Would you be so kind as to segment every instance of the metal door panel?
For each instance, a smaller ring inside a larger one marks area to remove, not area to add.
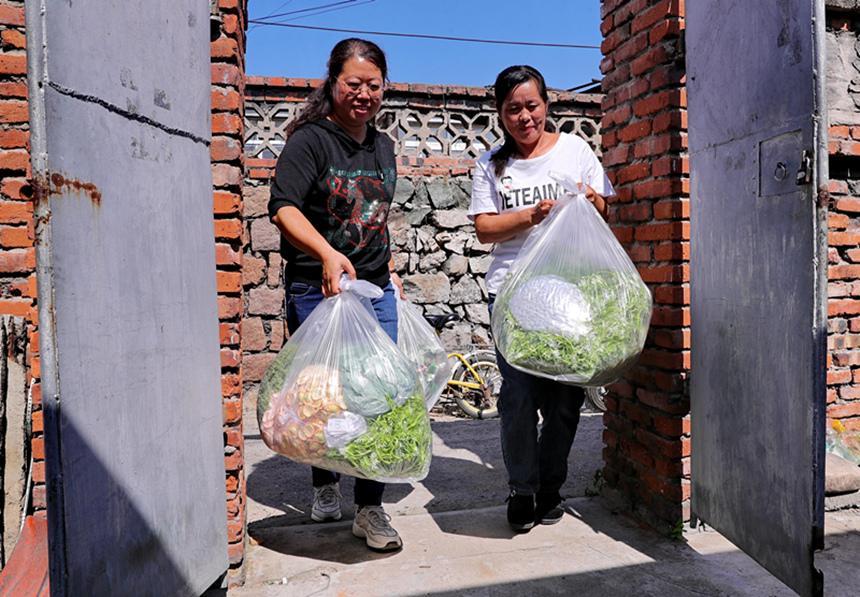
[[[102,35],[106,27],[126,44],[94,55],[89,67],[53,86],[49,75],[32,95],[34,172],[37,178],[37,227],[40,321],[48,485],[52,595],[199,595],[227,569],[219,345],[208,129],[201,139],[194,127],[209,119],[210,65],[176,56],[156,64],[134,14],[115,9],[125,4],[117,1],[92,20],[68,18],[85,29],[72,32],[75,38]],[[136,80],[165,81],[163,89],[185,89],[171,101],[170,116],[155,120],[114,108],[123,81],[105,74],[125,69],[146,74]],[[161,16],[163,34],[190,37],[197,55],[208,48],[208,28],[188,30],[186,15],[192,10],[206,23],[205,3],[161,0],[146,6]],[[52,2],[29,36],[44,35],[45,53],[40,74],[55,72],[51,58],[77,47],[54,14]],[[74,14],[80,3],[57,3],[59,14]],[[200,97],[208,98],[201,116]]]
[[[813,64],[812,9],[815,0],[773,0],[752,3],[747,0],[690,0],[686,5],[686,43],[688,92],[695,103],[696,111],[690,103],[689,118],[690,130],[698,132],[698,140],[690,139],[691,149],[747,135],[754,131],[781,128],[786,122],[802,115],[810,115],[813,105],[814,87],[812,81]],[[703,96],[706,89],[711,97]]]
[[[823,360],[825,290],[821,283],[821,267],[826,267],[815,181],[804,165],[815,157],[820,131],[815,121],[820,108],[814,75],[813,1],[783,0],[771,3],[688,1],[686,30],[691,170],[692,424],[692,508],[697,517],[713,526],[793,589],[804,595],[821,594],[821,579],[814,567],[813,552],[823,531],[823,470],[821,460],[826,371]]]
[[[180,131],[186,131],[204,140],[210,136],[210,86],[191,85],[186,75],[194,72],[198,83],[204,70],[210,82],[209,13],[207,2],[162,0],[81,2],[68,0],[47,3],[45,15],[49,48],[47,68],[50,83],[55,89],[103,104]]]

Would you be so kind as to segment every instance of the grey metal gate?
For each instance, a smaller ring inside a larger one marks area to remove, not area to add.
[[[826,397],[826,206],[818,201],[826,196],[826,114],[823,98],[823,0],[781,0],[768,2],[688,0],[686,43],[692,190],[692,379],[692,510],[801,595],[822,594],[821,574],[814,568],[813,550],[823,547],[823,438]]]
[[[53,595],[199,595],[227,569],[219,348],[209,147],[210,125],[210,71],[208,5],[198,0],[167,0],[87,2],[27,0],[33,166],[36,198],[38,275],[48,494],[51,590]]]

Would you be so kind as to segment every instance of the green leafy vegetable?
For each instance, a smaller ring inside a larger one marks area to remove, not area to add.
[[[369,421],[367,432],[351,442],[342,450],[330,452],[330,457],[336,459],[344,459],[363,476],[374,479],[420,479],[427,475],[431,457],[431,431],[423,397],[419,392],[409,397],[400,407],[390,400],[389,411]]]
[[[576,336],[524,329],[504,305],[497,305],[496,309],[503,307],[502,342],[506,349],[506,359],[512,364],[550,375],[572,375],[577,377],[576,381],[585,385],[600,385],[610,382],[641,350],[651,313],[651,296],[638,275],[614,271],[600,271],[567,279],[578,288],[587,302],[591,316],[588,333]],[[511,296],[504,296],[502,301],[509,302]]]

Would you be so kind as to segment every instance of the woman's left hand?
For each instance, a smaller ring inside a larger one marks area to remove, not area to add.
[[[398,291],[401,299],[407,299],[403,288],[403,284],[402,280],[396,272],[392,271],[390,273],[390,279],[392,283]]]
[[[604,218],[606,217],[607,205],[606,200],[591,187],[584,183],[579,183],[582,191],[587,199],[594,205],[597,210]]]

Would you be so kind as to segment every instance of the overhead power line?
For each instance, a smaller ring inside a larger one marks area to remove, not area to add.
[[[313,17],[328,13],[339,11],[352,9],[375,2],[377,0],[362,0],[357,3],[325,9],[321,9],[321,7],[317,7],[317,12],[308,13],[292,17],[279,22],[285,23]]]
[[[321,31],[385,36],[405,38],[428,39],[432,40],[505,45],[564,48],[571,49],[600,49],[600,46],[594,45],[570,44],[489,39],[471,38],[438,35],[392,32],[372,31],[304,25],[259,19],[250,19],[249,24]]]
[[[280,10],[289,4],[294,0],[286,0],[276,8],[273,13],[268,14],[259,18],[263,20],[271,18]],[[249,32],[253,30],[260,25],[253,25],[249,28]]]
[[[278,6],[273,12],[262,17],[259,18],[263,19],[267,19],[272,18],[279,13],[278,12],[278,11],[285,7],[293,1],[294,0],[286,0]]]
[[[342,0],[340,1],[296,10],[280,13],[268,15],[264,19],[276,18],[308,12],[320,9],[356,3],[359,0]],[[249,23],[254,21],[249,21]]]
[[[279,13],[277,11],[289,4],[292,0],[288,0],[275,9],[274,13],[259,18],[257,21],[266,21],[269,19],[290,16],[290,18],[278,22],[284,23],[311,17],[332,12],[344,10],[375,2],[377,0],[344,0],[332,3],[314,6],[297,10]],[[262,25],[258,23],[250,26],[249,31],[253,31],[257,27]]]

